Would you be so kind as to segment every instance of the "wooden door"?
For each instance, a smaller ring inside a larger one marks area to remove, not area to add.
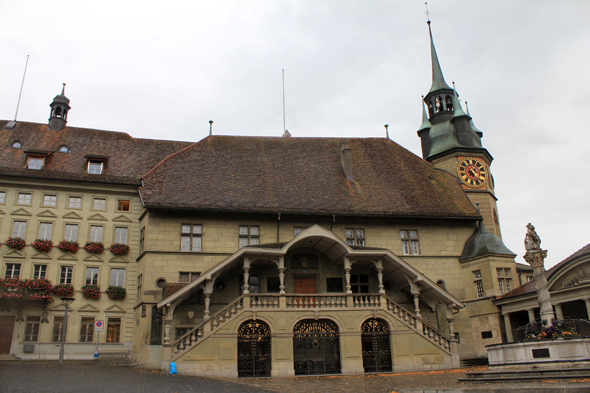
[[[294,294],[316,294],[316,279],[313,277],[293,277],[294,289]],[[311,296],[299,296],[295,298],[296,305],[297,307],[310,308],[315,307],[316,298]]]
[[[13,330],[15,322],[15,316],[0,316],[0,354],[9,354],[10,352],[11,345],[13,333]]]

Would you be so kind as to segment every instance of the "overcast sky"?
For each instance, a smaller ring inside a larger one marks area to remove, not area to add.
[[[50,103],[65,81],[72,108],[68,125],[126,132],[135,137],[197,141],[208,135],[209,119],[214,120],[213,134],[279,136],[283,133],[281,69],[285,69],[286,127],[293,136],[385,137],[384,123],[390,125],[390,139],[421,156],[417,130],[421,123],[421,98],[431,87],[431,63],[424,2],[403,0],[178,1],[0,1],[2,28],[0,32],[0,119],[14,118],[26,57],[30,55],[18,120],[47,123]],[[504,242],[523,264],[525,224],[533,222],[548,254],[546,267],[552,266],[590,242],[588,227],[590,214],[588,175],[590,94],[590,1],[430,0],[429,7],[435,44],[447,84],[455,81],[462,102],[467,101],[476,126],[484,132],[483,144],[494,157],[492,167]]]

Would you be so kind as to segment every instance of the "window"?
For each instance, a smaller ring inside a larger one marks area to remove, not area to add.
[[[73,266],[62,266],[61,269],[60,275],[60,279],[59,283],[62,284],[72,284],[73,268]]]
[[[80,342],[93,342],[94,322],[94,317],[82,317],[81,319],[80,336]]]
[[[93,203],[93,209],[98,210],[106,210],[106,199],[102,198],[94,198]]]
[[[61,342],[63,329],[64,317],[60,317],[56,316],[54,319],[53,327],[52,332],[52,342]]]
[[[473,272],[475,278],[474,282],[476,287],[476,294],[478,298],[483,298],[484,296],[484,289],[482,279],[481,270],[477,270]]]
[[[23,146],[21,142],[19,141],[14,141],[11,145],[12,148],[21,149]]]
[[[81,208],[82,202],[82,198],[80,197],[69,197],[68,202],[68,207],[71,208]]]
[[[497,277],[499,286],[500,294],[503,294],[511,291],[512,290],[512,286],[511,269],[509,268],[498,268],[496,269],[497,273]]]
[[[6,195],[5,191],[0,191],[0,203],[3,204],[5,203],[6,199]]]
[[[260,283],[259,276],[257,275],[249,275],[249,293],[260,293]],[[239,292],[241,296],[244,292],[243,293],[244,280],[244,276],[240,274],[240,287]]]
[[[200,272],[181,272],[179,273],[180,277],[180,281],[178,282],[184,283],[191,282],[198,278],[200,276]]]
[[[24,205],[31,205],[32,194],[30,193],[18,193],[17,204]]]
[[[12,237],[18,237],[23,238],[25,237],[27,222],[25,221],[15,221],[13,225]]]
[[[526,276],[527,283],[528,282],[534,281],[533,280],[534,277],[532,276]]]
[[[43,158],[33,157],[28,157],[27,160],[27,169],[37,170],[41,170],[43,166],[44,160]]]
[[[90,174],[94,174],[98,175],[102,174],[103,166],[103,162],[93,161],[89,161],[88,164],[88,169],[87,173]]]
[[[27,316],[24,337],[23,341],[30,341],[34,342],[38,341],[39,330],[40,324],[40,316]]]
[[[160,289],[164,288],[165,284],[166,286],[166,280],[164,278],[160,278],[156,280],[156,287]]]
[[[127,242],[128,228],[124,227],[115,227],[115,243],[127,244]]]
[[[91,226],[90,229],[90,234],[89,241],[92,242],[102,242],[103,238],[103,227],[101,226]]]
[[[65,153],[69,153],[70,149],[67,146],[63,145],[58,149],[58,152]]]
[[[339,278],[327,278],[326,281],[326,288],[327,292],[344,292],[343,279],[338,277]]]
[[[77,240],[78,226],[77,224],[66,224],[65,229],[65,233],[64,240],[71,241],[75,241]]]
[[[99,268],[95,267],[88,267],[86,270],[86,285],[98,285]]]
[[[270,293],[279,293],[280,291],[280,279],[277,277],[268,277],[267,280],[267,292]]]
[[[481,334],[482,339],[486,339],[493,338],[493,334],[492,331],[482,331]]]
[[[109,342],[119,342],[120,340],[121,322],[121,318],[108,318],[107,321],[107,336],[106,341]]]
[[[400,234],[402,245],[402,251],[403,255],[419,255],[419,241],[418,236],[416,230],[401,230]]]
[[[33,279],[44,279],[46,278],[47,266],[48,265],[34,265],[34,270]]]
[[[294,236],[296,236],[300,234],[304,229],[307,229],[307,227],[295,227],[294,230]]]
[[[182,224],[181,229],[181,251],[201,251],[202,243],[201,239],[202,233],[202,225]]]
[[[45,194],[43,200],[43,206],[51,207],[55,207],[57,204],[57,196],[55,195],[49,195]]]
[[[41,239],[47,240],[51,240],[52,230],[53,225],[52,223],[42,222],[40,225],[39,230],[39,234],[38,238]]]
[[[353,229],[349,228],[347,229],[346,230],[346,241],[348,245],[352,245],[365,246],[365,242],[364,229]]]
[[[142,227],[140,230],[139,249],[139,253],[142,254],[144,250],[145,232],[145,227]]]
[[[143,301],[142,300],[142,281],[143,279],[142,274],[140,274],[137,279],[137,297],[139,302]]]
[[[254,245],[259,244],[259,226],[239,226],[239,248],[249,245]]]
[[[130,200],[118,200],[118,204],[117,209],[119,211],[130,211]]]
[[[124,287],[125,285],[125,281],[124,283],[125,277],[125,269],[122,269],[114,268],[112,269],[111,270],[111,274],[110,285],[113,286],[119,286]]]
[[[351,287],[352,293],[369,293],[368,275],[351,275],[350,280]]]
[[[20,274],[21,264],[9,263],[7,263],[6,266],[5,274],[5,278],[19,278]]]

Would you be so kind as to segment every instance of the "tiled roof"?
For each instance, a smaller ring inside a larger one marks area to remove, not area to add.
[[[166,141],[133,138],[128,133],[71,127],[67,127],[60,131],[51,131],[46,124],[31,123],[19,121],[13,130],[4,129],[7,122],[0,120],[0,175],[42,178],[48,179],[130,184],[139,185],[141,177],[167,156],[189,145],[189,142]],[[27,152],[49,152],[42,170],[26,170]],[[87,174],[87,157],[109,157],[105,164],[103,174],[99,175]],[[18,140],[24,145],[22,149],[10,148],[11,143]],[[71,149],[69,153],[56,152],[62,144]]]
[[[549,282],[550,278],[569,263],[581,257],[586,255],[590,255],[590,243],[574,253],[545,272],[545,276]],[[511,297],[533,292],[535,292],[535,288],[534,281],[530,281],[519,287],[499,297],[501,299],[505,299]]]
[[[140,191],[146,207],[158,208],[203,209],[234,211],[377,215],[464,218],[479,218],[478,214],[455,179],[447,173],[437,170],[429,163],[386,138],[348,138],[351,151],[354,181],[347,181],[342,170],[339,145],[343,139],[331,138],[301,138],[210,136],[164,160],[144,177],[144,184]]]

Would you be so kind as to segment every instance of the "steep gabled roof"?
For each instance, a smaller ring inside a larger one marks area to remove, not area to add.
[[[59,131],[50,130],[47,125],[19,121],[13,130],[4,129],[7,122],[0,120],[0,175],[41,178],[45,179],[102,182],[139,185],[141,177],[167,156],[191,144],[187,142],[142,139],[134,138],[127,133],[72,127],[67,127]],[[46,152],[45,164],[41,170],[26,170],[27,152]],[[105,169],[101,175],[87,174],[86,167],[89,157],[100,157],[105,161]],[[16,149],[8,147],[17,140],[23,144],[23,149]],[[69,153],[58,152],[59,147],[64,145],[70,149]]]
[[[164,160],[144,177],[140,192],[146,208],[206,209],[211,210],[329,214],[353,214],[476,219],[479,215],[455,179],[445,172],[437,170],[429,163],[386,138],[347,138],[352,154],[353,181],[346,180],[341,163],[340,143],[344,140],[335,138],[301,138],[210,136]]]

